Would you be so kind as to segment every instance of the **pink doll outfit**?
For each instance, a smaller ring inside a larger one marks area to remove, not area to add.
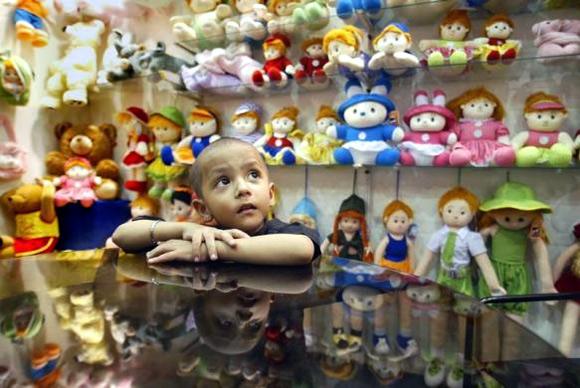
[[[515,161],[515,152],[511,146],[498,142],[497,139],[502,136],[509,136],[509,130],[502,122],[493,119],[481,120],[477,120],[461,119],[457,125],[456,130],[458,137],[458,142],[453,148],[450,158],[450,164],[453,166],[464,166],[470,164],[474,166],[489,166],[491,163],[499,166],[512,166]]]
[[[59,178],[59,186],[61,187],[55,194],[55,202],[56,206],[61,207],[71,202],[80,201],[83,207],[90,207],[97,198],[93,189],[95,186],[95,181],[94,176],[89,177],[79,180],[72,179],[66,176],[64,176]]]
[[[533,146],[541,148],[549,148],[558,142],[560,131],[550,132],[545,132],[532,130],[528,130],[528,139],[524,146]]]

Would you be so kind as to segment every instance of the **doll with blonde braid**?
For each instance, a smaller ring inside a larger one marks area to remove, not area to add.
[[[301,163],[302,160],[296,156],[293,139],[301,139],[303,136],[302,130],[297,129],[297,118],[299,113],[299,109],[293,106],[288,107],[284,107],[273,115],[271,122],[265,124],[265,135],[255,143],[259,150],[264,156],[268,164],[277,165],[283,164],[286,165],[292,165],[297,163]]]
[[[297,151],[298,155],[302,158],[309,164],[322,165],[335,163],[333,155],[334,152],[343,142],[326,134],[327,129],[332,126],[336,126],[340,124],[338,116],[334,110],[329,105],[321,105],[319,110],[315,119],[316,125],[312,132],[305,134]]]

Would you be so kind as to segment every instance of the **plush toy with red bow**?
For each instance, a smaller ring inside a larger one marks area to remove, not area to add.
[[[291,62],[286,56],[287,50],[291,45],[289,38],[282,34],[274,34],[266,39],[262,45],[264,56],[266,60],[262,70],[256,70],[251,77],[255,86],[262,87],[266,85],[271,85],[279,87],[284,87],[287,83],[288,79],[294,74],[295,69]]]

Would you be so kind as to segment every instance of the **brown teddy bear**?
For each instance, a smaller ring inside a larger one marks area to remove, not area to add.
[[[88,159],[96,170],[96,175],[103,178],[103,182],[95,191],[98,199],[113,199],[117,197],[119,192],[119,165],[112,159],[114,146],[116,145],[117,130],[112,124],[92,125],[74,125],[69,122],[64,122],[56,125],[54,130],[59,143],[60,151],[50,151],[45,159],[48,175],[59,176],[64,175],[64,164],[71,157],[79,156]]]
[[[16,229],[14,236],[0,235],[0,258],[26,256],[52,252],[57,244],[59,236],[59,229],[54,202],[55,188],[48,180],[41,183],[25,184],[4,194],[1,199],[2,203],[14,214]]]

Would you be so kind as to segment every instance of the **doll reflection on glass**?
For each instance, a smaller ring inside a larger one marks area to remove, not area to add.
[[[304,136],[297,151],[298,154],[309,164],[334,164],[333,152],[342,144],[342,142],[326,134],[328,128],[332,126],[338,126],[340,123],[337,113],[329,106],[325,105],[321,105],[316,117],[316,125],[315,129]]]
[[[394,200],[385,207],[383,214],[383,221],[387,233],[376,248],[374,255],[374,263],[380,266],[411,274],[414,266],[414,247],[413,243],[408,235],[409,230],[412,225],[414,214],[412,209],[405,203],[399,200]]]
[[[262,113],[262,108],[258,105],[252,102],[245,102],[238,107],[231,118],[231,122],[234,132],[233,137],[247,142],[253,144],[263,136],[260,132],[261,123],[260,120]]]
[[[371,248],[369,244],[366,220],[366,207],[363,199],[354,194],[342,201],[339,211],[334,221],[333,231],[324,241],[321,246],[322,253],[354,260],[370,262],[372,258]]]

